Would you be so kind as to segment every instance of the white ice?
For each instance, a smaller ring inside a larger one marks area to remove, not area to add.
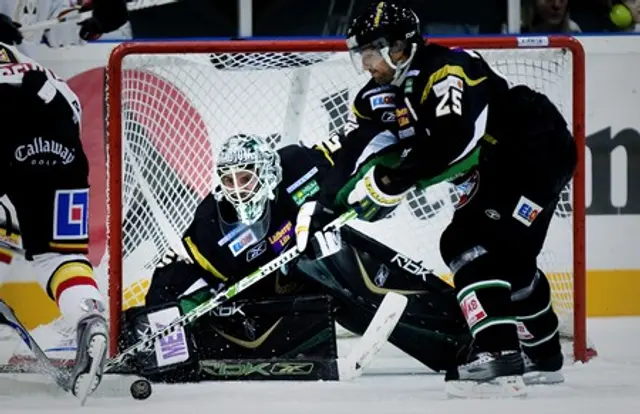
[[[588,324],[590,337],[597,347],[600,356],[586,364],[569,364],[565,369],[566,383],[561,385],[530,387],[528,397],[524,399],[480,400],[448,400],[444,394],[442,376],[429,373],[409,358],[390,346],[383,350],[365,375],[355,381],[339,383],[331,382],[296,383],[290,382],[213,383],[189,385],[155,385],[153,395],[145,401],[136,401],[129,397],[117,398],[91,398],[85,407],[79,407],[77,400],[67,395],[55,397],[33,390],[25,389],[18,395],[0,397],[0,414],[32,413],[44,411],[49,414],[80,412],[90,414],[202,414],[206,413],[225,414],[361,414],[455,414],[501,414],[552,414],[556,413],[577,414],[613,414],[640,413],[640,318],[608,318],[590,320]]]

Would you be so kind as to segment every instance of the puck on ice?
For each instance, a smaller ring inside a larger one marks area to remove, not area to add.
[[[152,391],[151,383],[145,379],[138,379],[131,384],[130,388],[130,392],[133,398],[137,400],[142,400],[146,399],[151,395]]]

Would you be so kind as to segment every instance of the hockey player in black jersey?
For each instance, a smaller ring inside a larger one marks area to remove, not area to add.
[[[336,359],[334,320],[354,333],[363,334],[386,292],[393,291],[407,295],[410,299],[406,310],[390,339],[393,344],[434,370],[452,369],[470,340],[452,288],[420,264],[416,263],[349,227],[343,227],[341,234],[334,233],[323,239],[321,248],[327,258],[303,257],[267,278],[172,337],[173,347],[138,356],[136,366],[141,374],[158,381],[184,381],[244,378],[269,379],[262,371],[243,372],[245,364],[271,364],[295,360],[313,361],[314,369],[304,373],[288,372],[293,379],[336,379],[326,364]],[[170,251],[155,270],[143,307],[129,309],[125,314],[124,344],[135,342],[150,326],[161,326],[272,260],[287,249],[296,249],[294,232],[299,206],[315,198],[332,166],[344,139],[336,137],[313,148],[293,145],[274,150],[259,136],[240,134],[225,140],[216,159],[216,174],[220,183],[199,205],[182,241],[186,257]],[[281,371],[277,379],[285,379]]]
[[[374,3],[355,19],[349,30],[347,41],[354,62],[359,68],[370,72],[375,83],[396,87],[396,124],[393,130],[395,141],[386,147],[373,146],[342,161],[358,168],[346,183],[327,185],[325,189],[341,188],[336,193],[319,197],[325,201],[337,198],[329,207],[337,214],[347,208],[356,208],[361,219],[375,221],[385,216],[401,203],[411,188],[424,188],[443,181],[472,186],[469,199],[457,208],[452,221],[439,239],[441,255],[453,274],[457,297],[475,342],[467,362],[447,376],[447,391],[453,395],[468,396],[485,392],[518,396],[526,393],[522,378],[525,372],[547,382],[562,381],[561,368],[563,360],[559,342],[558,319],[552,308],[549,282],[536,263],[561,191],[570,181],[576,165],[576,145],[563,117],[547,97],[523,85],[513,86],[475,52],[424,43],[418,20],[413,10],[385,1]],[[311,217],[310,228],[314,231],[324,219]],[[304,242],[309,235],[303,235],[302,249],[308,249]]]
[[[88,175],[88,162],[82,147],[80,132],[82,109],[77,97],[65,82],[48,69],[19,52],[13,47],[0,43],[0,113],[4,121],[0,169],[4,180],[0,186],[1,208],[0,233],[4,242],[11,241],[9,250],[4,249],[0,259],[0,282],[14,266],[12,256],[19,252],[32,265],[29,273],[22,275],[26,278],[32,275],[57,307],[68,325],[77,329],[77,353],[69,387],[76,396],[83,398],[94,391],[100,382],[107,349],[108,331],[104,313],[106,306],[94,278],[92,265],[87,257],[89,233],[88,228],[89,190]],[[19,298],[28,303],[33,298]]]

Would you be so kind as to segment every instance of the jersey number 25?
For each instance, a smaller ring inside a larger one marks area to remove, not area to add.
[[[458,115],[462,115],[462,95],[464,84],[462,80],[454,76],[449,76],[433,86],[433,90],[439,101],[436,107],[436,117],[448,115],[452,112]]]

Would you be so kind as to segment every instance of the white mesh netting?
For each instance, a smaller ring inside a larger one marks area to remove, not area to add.
[[[110,277],[122,277],[123,306],[127,308],[142,302],[154,265],[168,246],[180,249],[179,237],[187,226],[199,201],[212,187],[213,155],[224,138],[240,132],[266,135],[277,146],[299,142],[310,144],[326,138],[344,124],[353,96],[368,79],[366,75],[357,76],[346,53],[264,53],[177,54],[138,54],[125,56],[122,65],[122,84],[109,86],[122,88],[121,116],[123,129],[123,274]],[[355,226],[403,254],[421,262],[445,279],[449,275],[438,253],[439,236],[450,220],[458,195],[455,188],[445,183],[419,193],[414,192],[392,217],[373,225],[358,222]],[[570,124],[572,120],[572,54],[562,49],[478,50],[498,70],[515,83],[525,83],[546,94],[556,103]],[[573,291],[571,193],[567,188],[556,212],[539,264],[552,282],[554,306],[561,318],[564,332],[570,335],[572,331]]]

